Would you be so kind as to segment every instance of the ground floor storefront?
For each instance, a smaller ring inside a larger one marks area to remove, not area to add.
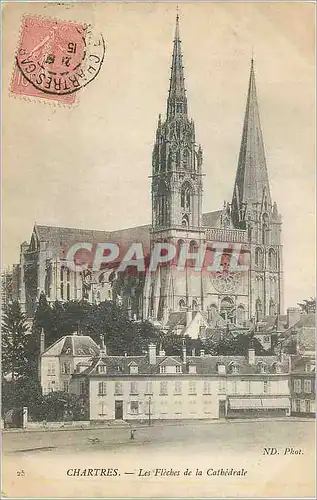
[[[271,396],[273,397],[234,397],[228,398],[226,417],[229,418],[263,418],[267,417],[270,418],[288,416],[290,415],[290,399],[286,397]]]

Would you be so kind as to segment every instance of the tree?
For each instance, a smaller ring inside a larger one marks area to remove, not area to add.
[[[16,300],[7,306],[2,319],[2,369],[3,373],[12,373],[12,379],[13,381],[18,377],[28,373],[29,366],[29,362],[27,354],[27,347],[30,333],[28,328],[26,315],[21,310],[20,305]]]
[[[12,381],[8,381],[4,378],[2,378],[2,416],[9,410],[15,408],[22,408],[23,406],[27,406],[31,417],[36,418],[38,410],[42,403],[42,396],[41,387],[38,380],[32,377],[22,377],[17,379],[14,383]]]
[[[316,313],[316,298],[311,297],[309,300],[305,299],[302,303],[298,303],[303,313],[307,314],[310,313]]]
[[[255,349],[256,356],[268,354],[268,352],[264,350],[261,344],[254,336],[253,332],[247,333],[248,334],[242,333],[235,336],[230,332],[226,331],[216,341],[211,338],[207,339],[204,344],[208,353],[214,355],[235,356],[233,355],[242,356],[246,356],[248,351],[251,347]]]
[[[42,403],[37,412],[37,418],[41,420],[51,421],[80,420],[84,417],[82,400],[77,395],[61,391],[57,391],[55,392],[51,392],[43,397]]]

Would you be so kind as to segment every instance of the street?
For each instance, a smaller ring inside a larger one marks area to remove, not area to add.
[[[314,470],[315,423],[311,421],[279,420],[271,421],[215,422],[189,422],[178,425],[158,425],[136,428],[133,440],[129,428],[97,429],[4,433],[3,438],[4,494],[11,496],[57,497],[64,496],[90,497],[95,496],[109,497],[132,496],[181,496],[185,497],[204,496],[238,496],[242,497],[267,496],[312,496],[314,492]]]

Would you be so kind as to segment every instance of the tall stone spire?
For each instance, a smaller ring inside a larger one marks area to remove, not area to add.
[[[182,59],[181,42],[179,32],[179,15],[177,12],[176,20],[176,24],[172,60],[171,73],[169,93],[167,103],[167,119],[172,118],[178,115],[183,115],[187,116],[187,101],[184,80],[184,76]]]
[[[236,227],[243,227],[245,212],[258,206],[254,204],[261,204],[265,201],[268,206],[272,206],[264,148],[257,97],[254,68],[254,61],[252,57],[246,109],[238,165],[232,201],[232,216],[233,222]]]

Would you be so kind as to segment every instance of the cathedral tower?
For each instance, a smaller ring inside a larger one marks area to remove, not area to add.
[[[159,117],[153,154],[152,171],[152,224],[154,231],[179,226],[189,229],[201,227],[202,193],[201,171],[202,165],[202,149],[196,146],[194,121],[188,118],[188,107],[185,87],[181,46],[181,42],[179,34],[179,18],[177,14],[175,36],[173,50],[169,93],[167,101],[167,108],[166,119],[163,123],[160,115]]]
[[[252,316],[259,320],[266,315],[282,314],[283,308],[283,271],[281,237],[281,217],[278,211],[276,203],[272,201],[269,182],[258,104],[255,79],[254,62],[252,58],[247,101],[240,151],[231,207],[232,222],[235,228],[247,230],[251,251],[251,255],[249,283],[249,310]]]
[[[152,220],[151,245],[162,241],[171,243],[178,247],[187,244],[195,248],[204,237],[204,232],[201,227],[202,211],[202,148],[196,144],[194,122],[188,117],[188,106],[185,86],[183,60],[179,28],[179,18],[177,14],[172,59],[170,82],[165,121],[159,116],[152,159]],[[187,269],[182,274],[171,265],[164,268],[159,268],[156,273],[149,274],[146,280],[144,295],[144,317],[162,320],[168,316],[168,311],[191,310],[193,306],[202,303],[201,278],[198,272],[196,277],[190,277]]]

